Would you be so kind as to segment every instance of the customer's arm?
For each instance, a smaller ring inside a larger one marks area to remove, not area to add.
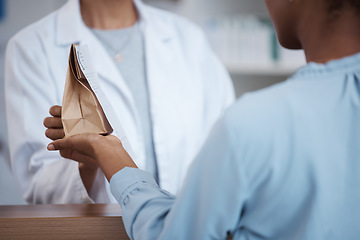
[[[135,168],[134,164],[121,146],[120,141],[111,136],[103,136],[84,134],[58,140],[47,147],[51,150],[60,149],[65,156],[69,157],[69,149],[89,157],[95,158],[111,183],[112,192],[122,208],[124,222],[127,232],[132,239],[225,239],[228,232],[232,232],[237,228],[244,202],[247,196],[246,191],[247,182],[245,178],[233,145],[235,144],[227,127],[225,121],[220,121],[212,132],[204,147],[191,167],[182,189],[177,198],[161,189],[147,172]]]

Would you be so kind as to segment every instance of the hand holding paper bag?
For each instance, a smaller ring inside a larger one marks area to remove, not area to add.
[[[66,137],[82,133],[88,133],[109,134],[113,131],[96,96],[81,69],[80,60],[79,62],[75,44],[71,46],[69,57],[69,64],[66,79],[64,92],[62,106],[62,121]]]

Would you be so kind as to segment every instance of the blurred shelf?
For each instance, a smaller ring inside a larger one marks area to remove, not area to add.
[[[283,65],[275,63],[274,64],[258,65],[246,65],[236,64],[224,63],[224,64],[231,75],[242,75],[263,76],[261,77],[270,76],[289,76],[295,73],[298,69],[302,67],[304,65],[298,64],[300,65]]]

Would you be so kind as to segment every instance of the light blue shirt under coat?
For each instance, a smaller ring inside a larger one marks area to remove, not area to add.
[[[123,209],[123,218],[126,229],[131,238],[140,239],[226,239],[227,233],[231,233],[235,239],[327,239],[360,239],[360,201],[360,54],[322,64],[311,63],[299,70],[296,74],[286,81],[266,89],[247,94],[228,109],[225,115],[216,125],[190,169],[182,189],[176,198],[159,188],[149,174],[137,169],[126,168],[115,174],[111,180],[112,192]]]
[[[100,41],[108,53],[110,58],[114,60],[115,64],[132,94],[134,100],[137,113],[138,113],[141,126],[139,126],[144,139],[145,160],[145,170],[151,173],[158,183],[158,170],[156,160],[153,138],[152,120],[151,116],[150,101],[148,84],[146,70],[146,61],[143,35],[139,27],[139,23],[135,23],[133,26],[126,28],[111,30],[90,29]],[[116,61],[117,54],[121,56],[122,60]]]

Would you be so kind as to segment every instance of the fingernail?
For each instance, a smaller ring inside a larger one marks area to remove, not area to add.
[[[49,144],[47,148],[49,150],[55,150],[55,146],[53,144]]]

